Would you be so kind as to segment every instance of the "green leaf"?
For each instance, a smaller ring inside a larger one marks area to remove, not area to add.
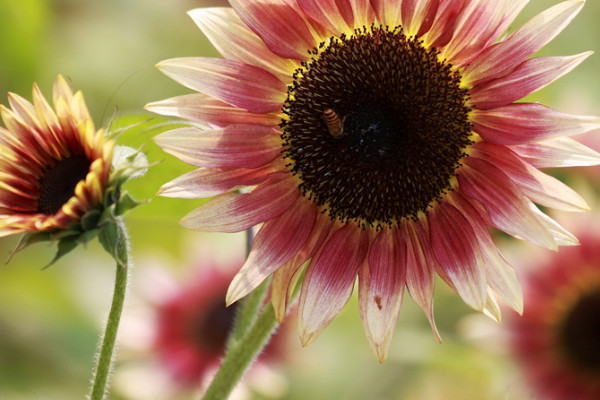
[[[73,238],[67,238],[61,239],[58,243],[58,248],[56,253],[54,257],[48,264],[43,267],[44,270],[49,267],[53,264],[59,259],[77,247],[79,243],[78,243],[77,239]]]

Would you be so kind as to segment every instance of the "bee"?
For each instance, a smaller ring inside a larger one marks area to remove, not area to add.
[[[328,108],[323,113],[323,118],[325,122],[330,134],[336,139],[338,139],[342,137],[344,133],[343,129],[343,125],[344,119],[340,119],[339,115],[332,109]]]

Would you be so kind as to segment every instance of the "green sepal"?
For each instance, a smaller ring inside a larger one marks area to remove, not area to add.
[[[139,201],[135,200],[132,196],[127,193],[123,193],[116,206],[114,213],[115,216],[120,216],[132,209],[136,207],[149,201],[150,200],[143,201]]]
[[[127,252],[128,252],[126,240],[126,236],[122,229],[123,229],[117,222],[112,222],[104,225],[100,230],[98,238],[103,247],[115,260],[120,266],[125,268],[127,265],[128,256]]]
[[[86,230],[86,231],[82,233],[75,239],[78,244],[86,244],[92,240],[96,237],[97,237],[101,229],[100,228],[96,228],[94,229]]]
[[[94,208],[86,213],[80,220],[80,224],[83,231],[86,231],[96,229],[97,227],[102,213],[100,209]]]
[[[53,264],[59,259],[77,247],[79,243],[76,238],[69,237],[61,240],[59,240],[56,253],[52,260],[42,268],[45,269],[49,267]]]
[[[11,252],[6,262],[7,264],[12,259],[15,254],[21,251],[31,245],[35,243],[52,240],[51,234],[48,232],[37,232],[33,233],[26,233],[21,237],[19,241],[15,247]]]

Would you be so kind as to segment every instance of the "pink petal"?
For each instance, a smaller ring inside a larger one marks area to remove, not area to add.
[[[345,0],[350,3],[353,12],[354,18],[354,27],[368,27],[372,24],[375,19],[375,12],[371,4],[370,0]]]
[[[300,196],[288,210],[279,216],[265,222],[257,234],[252,244],[251,250],[245,263],[236,275],[230,285],[227,294],[227,304],[230,304],[245,296],[261,284],[263,280],[284,264],[294,257],[304,245],[314,226],[318,210],[311,202]]]
[[[600,164],[600,153],[597,152],[573,139],[564,137],[559,137],[541,142],[512,146],[510,147],[526,161],[536,168],[549,168],[562,167],[585,166],[592,166]]]
[[[575,246],[580,244],[576,237],[560,225],[553,219],[548,216],[538,209],[532,202],[528,201],[528,205],[532,213],[537,216],[544,226],[550,233],[556,242],[557,246]]]
[[[265,181],[269,173],[274,172],[272,166],[266,166],[255,169],[213,169],[201,168],[185,174],[163,185],[157,194],[167,197],[194,199],[200,198],[211,197],[245,186],[253,186],[261,183]]]
[[[440,1],[438,0],[403,0],[401,6],[402,24],[406,32],[407,36],[422,36],[431,29],[437,13]]]
[[[476,57],[478,53],[491,44],[504,32],[525,5],[528,0],[501,0],[497,1],[481,0],[472,0],[465,8],[457,21],[454,35],[448,44],[443,50],[443,54],[449,62],[457,66],[462,66],[467,64]]]
[[[299,60],[307,60],[308,51],[316,47],[317,41],[312,35],[303,18],[294,8],[280,0],[266,0],[258,2],[254,0],[230,0],[230,4],[247,26],[259,36],[270,50],[281,57]]]
[[[436,327],[433,312],[433,308],[436,262],[432,252],[429,240],[429,235],[420,222],[410,221],[402,224],[402,234],[404,237],[407,248],[406,277],[406,285],[410,295],[423,310],[431,326],[436,339],[441,342],[441,337]]]
[[[235,107],[227,103],[215,98],[202,93],[193,93],[195,94],[184,95],[161,101],[148,104],[144,107],[150,111],[162,115],[178,117],[194,121],[209,127],[224,127],[233,124],[253,124],[269,126],[276,126],[281,122],[281,118],[276,114],[272,113],[264,114],[259,114],[251,113],[243,109]]]
[[[423,38],[426,42],[431,43],[431,46],[439,49],[448,44],[454,34],[457,17],[465,7],[466,1],[464,0],[440,0],[437,14],[433,22],[431,29],[425,34]]]
[[[566,27],[579,12],[583,6],[584,2],[578,1],[568,1],[558,4],[546,10],[535,17],[514,32],[506,39],[486,49],[462,71],[462,78],[471,85],[475,85],[484,80],[495,78],[505,73],[524,61],[548,43]]]
[[[371,0],[371,4],[375,12],[377,19],[379,23],[385,26],[394,27],[402,25],[401,10],[401,1],[391,2],[384,0]]]
[[[444,202],[439,202],[429,214],[430,228],[430,237],[432,250],[442,270],[451,284],[466,304],[477,310],[483,310],[486,300],[486,280],[485,273],[478,257],[479,251],[476,235],[469,221],[454,207]]]
[[[591,52],[586,52],[574,56],[564,57],[543,57],[530,59],[522,63],[507,75],[474,87],[469,91],[471,104],[478,109],[489,109],[503,106],[522,98],[540,89],[571,71],[593,53]]]
[[[283,173],[277,173],[270,176],[267,181],[248,193],[227,193],[213,198],[188,214],[182,219],[181,223],[184,227],[209,232],[239,232],[260,223],[276,217],[286,211],[300,195],[296,186],[289,178],[289,174]]]
[[[359,301],[361,315],[367,338],[373,351],[381,363],[385,360],[401,307],[405,281],[406,255],[406,245],[396,229],[383,229],[375,238],[371,244],[368,262],[363,263],[359,275]]]
[[[311,261],[305,276],[301,291],[298,315],[300,320],[300,333],[301,341],[304,346],[313,341],[318,335],[331,321],[344,306],[350,298],[359,267],[363,261],[368,251],[368,240],[365,232],[353,224],[349,223],[333,234],[324,246],[323,250],[319,256]]]
[[[271,287],[271,298],[277,320],[281,322],[285,317],[289,301],[295,288],[298,279],[302,270],[302,265],[321,249],[323,243],[328,238],[333,224],[329,218],[321,214],[318,215],[311,233],[301,250],[289,261],[283,266],[274,272]]]
[[[335,35],[339,35],[345,32],[352,32],[354,25],[354,17],[352,8],[348,0],[341,1],[331,0],[298,0],[299,5],[308,16],[318,22]]]
[[[591,131],[600,128],[600,118],[593,116],[579,116],[563,113],[537,103],[515,103],[504,106],[487,110],[473,110],[471,117],[476,132],[488,142],[506,145],[521,144],[559,136],[571,136]]]
[[[242,62],[259,67],[271,73],[284,82],[289,81],[294,71],[299,65],[293,61],[275,54],[268,48],[262,40],[243,23],[233,9],[227,8],[213,7],[215,8],[200,8],[187,12],[190,16],[223,57],[227,59]]]
[[[162,61],[156,66],[165,74],[184,86],[220,99],[234,106],[242,108],[254,113],[265,113],[279,111],[287,95],[287,89],[284,83],[271,73],[258,67],[235,61],[222,59],[195,57],[179,58]]]
[[[482,265],[485,269],[486,281],[492,290],[500,295],[505,302],[517,312],[522,313],[523,309],[523,299],[522,292],[517,275],[513,268],[509,265],[499,252],[493,241],[485,222],[469,200],[455,191],[452,195],[457,207],[469,221],[474,230],[478,243],[478,247],[482,260]]]
[[[585,200],[574,191],[560,181],[542,172],[523,161],[519,156],[507,147],[483,142],[480,142],[473,145],[473,156],[490,162],[503,171],[517,184],[525,196],[537,203],[547,207],[569,211],[580,211],[589,209]]]
[[[520,189],[511,181],[509,177],[498,168],[486,161],[473,157],[467,157],[463,159],[466,165],[460,169],[458,178],[461,191],[471,198],[475,199],[482,203],[489,215],[495,227],[513,236],[522,238],[540,246],[556,250],[556,243],[550,234],[540,221],[531,211]]]
[[[257,168],[269,163],[281,154],[282,146],[279,130],[266,126],[245,124],[246,125],[231,125],[219,130],[208,130],[202,131],[194,127],[177,128],[155,136],[153,139],[164,151],[177,157],[184,162],[192,165],[213,168],[229,168],[233,167],[246,168]]]

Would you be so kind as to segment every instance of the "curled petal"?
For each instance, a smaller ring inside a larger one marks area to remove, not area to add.
[[[290,180],[284,178],[289,174],[277,173],[270,176],[264,184],[258,186],[249,193],[227,193],[213,198],[188,214],[182,219],[181,224],[187,228],[210,232],[239,232],[266,220],[274,218],[286,211],[294,202],[299,195],[297,188]]]
[[[298,313],[300,320],[300,331],[301,341],[304,346],[313,341],[318,335],[331,321],[344,306],[350,298],[358,270],[368,252],[368,240],[364,232],[351,224],[347,224],[332,235],[324,246],[323,251],[311,262],[305,276],[300,295],[300,304]]]
[[[191,57],[165,60],[157,64],[157,68],[177,82],[189,88],[220,99],[234,106],[239,107],[254,113],[264,113],[279,111],[286,97],[287,88],[278,78],[269,72],[257,67],[236,61],[201,57]]]

